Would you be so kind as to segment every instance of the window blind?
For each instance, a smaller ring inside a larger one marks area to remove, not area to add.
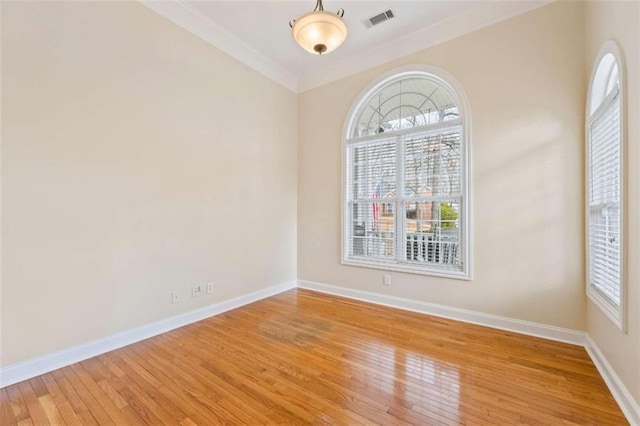
[[[606,99],[590,120],[589,140],[589,249],[590,285],[617,307],[620,307],[621,295],[621,148],[620,121],[620,98],[617,89]]]
[[[405,196],[403,201],[404,227],[404,236],[406,247],[405,262],[430,265],[443,269],[462,271],[460,214],[462,200],[461,141],[460,127],[456,126],[433,133],[409,135],[405,140],[404,182]]]
[[[379,137],[362,141],[349,141],[347,151],[347,203],[348,219],[344,230],[348,237],[346,243],[348,257],[392,263],[430,266],[436,269],[452,271],[462,271],[461,241],[462,184],[461,159],[461,126],[453,121],[450,126],[419,132],[409,132],[391,137]]]
[[[377,259],[394,259],[396,254],[395,239],[395,223],[396,217],[395,210],[396,178],[396,142],[394,138],[386,138],[368,142],[351,144],[347,152],[347,163],[349,167],[347,171],[348,191],[347,198],[349,217],[346,226],[348,256],[361,257]]]

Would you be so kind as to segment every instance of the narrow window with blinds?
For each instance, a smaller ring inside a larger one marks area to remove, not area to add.
[[[588,110],[587,135],[587,182],[588,274],[587,292],[590,297],[619,327],[623,328],[623,298],[624,294],[623,279],[623,160],[621,100],[622,99],[619,63],[613,53],[607,53],[601,56],[591,82]]]
[[[466,279],[470,278],[468,233],[467,130],[465,124],[466,112],[462,107],[459,94],[440,76],[425,72],[406,72],[383,80],[361,97],[348,121],[344,159],[345,189],[343,242],[343,262],[349,264]]]

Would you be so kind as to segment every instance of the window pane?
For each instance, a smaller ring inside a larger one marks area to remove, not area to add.
[[[461,195],[461,153],[460,130],[442,133],[412,136],[407,138],[405,152],[405,188],[406,196],[419,197],[442,195]]]
[[[621,228],[621,215],[620,206],[621,202],[620,133],[620,107],[619,96],[615,96],[610,102],[592,122],[590,127],[589,152],[589,262],[590,284],[609,300],[615,306],[619,307],[621,299],[621,252],[620,248]]]
[[[613,54],[607,53],[601,60],[598,66],[591,86],[589,104],[589,111],[592,115],[604,101],[606,96],[619,84],[619,73],[616,60]]]
[[[594,206],[590,208],[590,269],[591,283],[617,307],[620,303],[620,210],[619,205],[607,205],[605,206]]]
[[[619,98],[616,97],[600,116],[594,120],[591,126],[590,137],[590,203],[620,202],[620,137]]]
[[[395,140],[387,140],[379,142],[354,146],[350,148],[351,171],[349,178],[351,184],[349,198],[352,200],[382,198],[388,197],[395,193],[396,181],[396,149]]]
[[[351,213],[350,231],[351,235],[351,243],[348,248],[350,256],[368,257],[372,258],[395,259],[395,202],[383,203],[385,202],[356,202],[352,204]]]
[[[432,201],[424,202],[408,201],[405,205],[406,220],[405,224],[406,246],[406,261],[411,263],[434,264],[447,269],[462,270],[460,254],[461,250],[460,205],[458,199],[445,202]]]
[[[458,109],[454,100],[448,90],[436,81],[428,78],[417,78],[413,77],[396,81],[378,90],[367,99],[364,106],[360,109],[352,133],[352,137],[364,136],[428,125],[459,118]]]

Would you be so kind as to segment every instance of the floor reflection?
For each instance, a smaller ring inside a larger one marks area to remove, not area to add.
[[[404,414],[409,416],[419,413],[436,421],[459,423],[460,399],[460,374],[457,366],[437,359],[425,354],[402,348],[377,340],[367,342],[358,350],[348,352],[345,356],[359,362],[350,365],[349,374],[352,382],[360,382],[371,395],[377,398],[381,395],[385,396],[388,404],[393,404],[400,407],[395,414],[400,416]],[[363,365],[369,366],[363,369]]]
[[[424,413],[444,413],[448,419],[455,422],[459,422],[460,394],[460,379],[458,367],[417,353],[406,353],[403,364],[405,373],[407,377],[419,380],[419,401],[414,405],[414,410]]]

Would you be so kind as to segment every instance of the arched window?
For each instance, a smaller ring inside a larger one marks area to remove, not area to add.
[[[346,121],[344,141],[344,173],[343,262],[349,264],[467,279],[470,277],[469,212],[469,114],[466,98],[456,81],[440,70],[424,66],[397,70],[373,83],[355,102]]]
[[[586,147],[587,190],[588,268],[587,294],[612,320],[621,329],[625,328],[625,315],[624,302],[625,298],[624,273],[624,243],[623,239],[624,215],[623,201],[624,187],[624,128],[623,124],[624,90],[623,80],[624,72],[621,52],[616,43],[609,41],[602,48],[597,56],[590,83],[587,110]]]

